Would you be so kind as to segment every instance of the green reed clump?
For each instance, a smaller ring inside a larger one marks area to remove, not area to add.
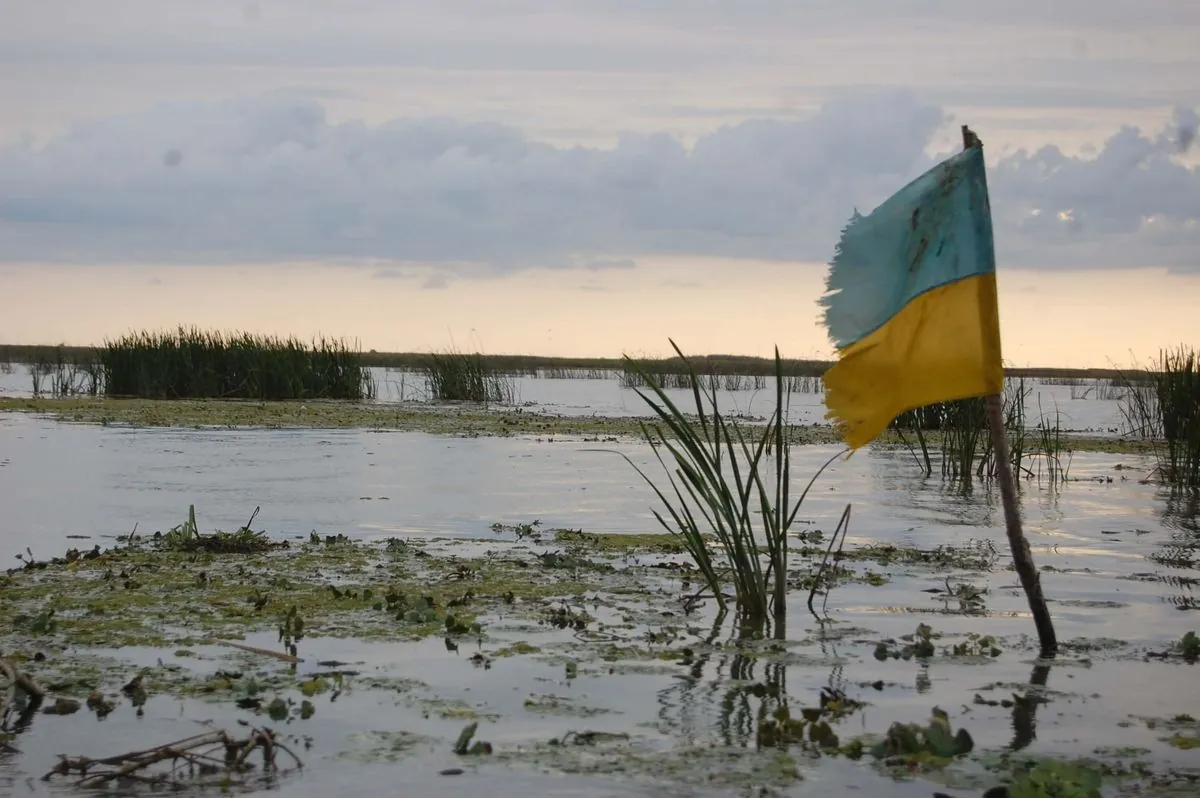
[[[1159,366],[1153,378],[1165,447],[1159,459],[1159,468],[1164,480],[1170,484],[1189,487],[1200,487],[1200,371],[1195,350],[1181,346],[1174,351],[1162,351]]]
[[[704,389],[690,362],[672,341],[689,377],[695,403],[694,420],[671,401],[658,379],[630,359],[626,366],[650,387],[650,393],[637,392],[654,412],[661,425],[642,422],[642,431],[668,476],[674,502],[627,456],[622,454],[654,490],[667,513],[653,512],[663,528],[679,536],[721,609],[727,607],[722,586],[726,575],[732,579],[737,610],[747,625],[760,626],[773,619],[777,636],[782,634],[786,610],[788,532],[809,489],[817,477],[840,453],[825,463],[798,498],[792,501],[785,384],[781,360],[776,349],[776,409],[764,427],[750,434],[719,411],[716,385]],[[712,537],[725,554],[727,569],[719,569],[708,546]],[[764,460],[774,455],[774,472],[767,475]]]
[[[220,398],[282,401],[327,399],[360,400],[373,398],[375,387],[369,370],[363,365],[360,352],[350,349],[346,342],[321,337],[308,346],[295,337],[284,338],[246,333],[225,333],[180,327],[175,333],[141,331],[104,344],[98,353],[107,396],[161,399]]]
[[[974,477],[994,477],[997,467],[994,448],[988,428],[985,397],[936,403],[901,413],[890,425],[906,443],[905,432],[915,433],[920,453],[909,444],[926,474],[933,474],[933,458],[928,433],[933,433],[939,445],[940,465],[943,477],[953,480],[968,480]],[[1069,468],[1070,446],[1061,426],[1061,416],[1056,412],[1052,419],[1039,409],[1040,419],[1032,432],[1026,428],[1025,403],[1033,390],[1026,388],[1024,378],[1006,380],[1002,398],[1005,434],[1009,444],[1011,465],[1016,474],[1028,477],[1047,477],[1053,482],[1065,480]]]
[[[494,369],[481,353],[444,352],[428,354],[419,371],[426,377],[431,398],[441,401],[461,401],[508,404],[512,402],[516,387],[511,377]]]

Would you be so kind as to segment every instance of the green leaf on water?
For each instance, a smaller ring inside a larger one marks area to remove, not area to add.
[[[1019,772],[1009,789],[1010,798],[1100,798],[1101,776],[1100,772],[1085,765],[1071,762],[1043,761],[1031,769]]]
[[[269,704],[267,709],[269,717],[276,722],[281,722],[286,720],[289,714],[289,708],[287,702],[281,698],[276,698]]]
[[[1166,741],[1172,746],[1178,749],[1185,750],[1190,750],[1200,748],[1200,737],[1176,733]]]

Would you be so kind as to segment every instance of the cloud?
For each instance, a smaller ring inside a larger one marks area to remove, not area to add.
[[[319,99],[283,91],[216,102],[173,103],[81,124],[41,147],[26,143],[0,147],[0,260],[63,262],[214,262],[308,260],[438,263],[460,273],[465,262],[479,275],[525,268],[627,268],[631,255],[658,253],[827,261],[842,226],[856,207],[864,213],[936,161],[926,152],[951,119],[907,91],[858,89],[831,94],[817,113],[799,120],[750,120],[713,130],[688,147],[670,134],[625,135],[612,147],[557,146],[533,140],[515,127],[442,118],[398,119],[379,125],[330,122]],[[1006,266],[1164,266],[1200,270],[1200,172],[1180,159],[1196,113],[1181,108],[1170,125],[1154,134],[1127,126],[1105,141],[1092,158],[1068,157],[1053,145],[1000,157],[989,172],[999,256]]]

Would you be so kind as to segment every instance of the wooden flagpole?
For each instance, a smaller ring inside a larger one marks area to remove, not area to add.
[[[996,460],[996,475],[1000,489],[1008,539],[1016,570],[1027,598],[1039,637],[1042,657],[1053,657],[1057,652],[1056,635],[1029,546],[1023,532],[1016,492],[1016,486],[1010,460],[1010,452],[1005,431],[1001,394],[992,394],[985,398],[990,435]],[[982,146],[980,139],[967,125],[962,125],[964,150]]]

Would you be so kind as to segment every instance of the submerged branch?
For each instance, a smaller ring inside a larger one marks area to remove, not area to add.
[[[228,784],[230,775],[247,771],[246,759],[256,750],[263,750],[263,772],[277,769],[276,751],[284,751],[299,769],[303,767],[302,761],[269,730],[253,729],[245,740],[232,739],[225,730],[219,730],[196,735],[156,747],[114,756],[94,759],[84,756],[61,756],[58,764],[41,778],[47,782],[55,776],[78,775],[74,786],[85,788],[103,786],[112,782],[129,781],[167,785],[180,788],[188,785],[179,771],[181,761],[195,774],[201,776],[220,776],[221,784]],[[150,767],[170,761],[172,767],[162,772],[146,772]]]
[[[9,685],[0,697],[0,719],[2,719],[9,708],[15,705],[16,699],[16,689],[21,689],[34,700],[42,700],[46,694],[46,690],[31,677],[23,673],[7,660],[0,659],[0,674],[4,675]]]

